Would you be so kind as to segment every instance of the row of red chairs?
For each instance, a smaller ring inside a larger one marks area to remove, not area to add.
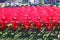
[[[32,23],[34,23],[34,25],[39,31],[41,28],[43,23],[44,25],[45,23],[46,29],[51,30],[53,30],[55,24],[58,24],[58,26],[60,26],[60,22],[59,24],[60,19],[60,8],[53,6],[52,7],[48,6],[41,6],[43,7],[38,6],[34,7],[36,6],[23,6],[21,7],[17,7],[11,8],[13,7],[4,8],[0,8],[0,22],[2,26],[2,30],[4,30],[6,28],[5,25],[6,24],[12,23],[12,27],[14,31],[15,30],[18,28],[18,24],[21,24],[22,23],[24,27],[24,29],[31,29],[32,27]]]

